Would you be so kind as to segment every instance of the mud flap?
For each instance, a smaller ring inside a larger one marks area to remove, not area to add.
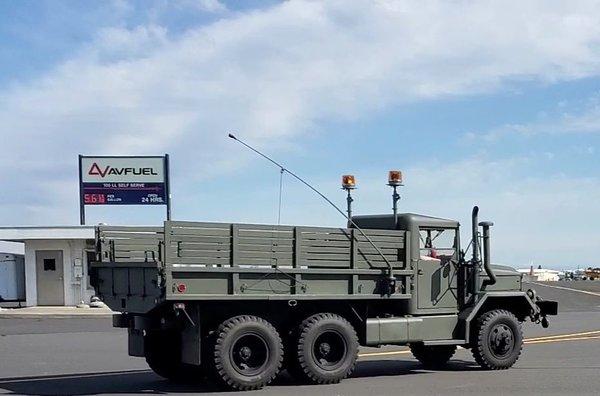
[[[193,326],[187,326],[182,330],[181,335],[181,358],[183,363],[194,365],[201,365],[201,348],[200,327],[198,322]]]
[[[133,329],[129,328],[128,331],[128,353],[130,356],[141,357],[145,357],[144,348],[144,343],[143,330]]]

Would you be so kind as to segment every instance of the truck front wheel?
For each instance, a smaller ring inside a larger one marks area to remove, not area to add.
[[[498,370],[507,369],[514,365],[520,355],[523,344],[523,336],[520,323],[514,314],[506,310],[497,309],[485,313],[479,317],[477,323],[473,337],[472,353],[476,361],[482,368],[490,370]]]
[[[352,325],[345,319],[338,315],[330,313],[320,313],[305,319],[300,326],[297,337],[290,363],[292,366],[289,371],[301,379],[317,384],[327,384],[336,383],[347,377],[353,371],[358,355],[358,337]]]
[[[421,343],[416,344],[411,344],[410,347],[411,352],[416,359],[426,368],[439,368],[445,366],[454,354],[457,347],[454,345],[448,345],[426,346]]]
[[[242,315],[227,320],[220,325],[216,333],[214,348],[214,367],[217,378],[223,385],[236,390],[252,390],[261,388],[273,380],[280,371],[283,358],[283,345],[277,330],[267,321],[256,316]]]

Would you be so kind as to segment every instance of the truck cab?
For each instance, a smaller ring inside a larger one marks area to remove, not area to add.
[[[354,216],[350,226],[371,229],[404,230],[410,237],[410,267],[416,271],[416,281],[413,285],[414,298],[411,303],[411,314],[420,315],[435,313],[455,313],[472,303],[474,270],[467,265],[458,265],[465,254],[461,247],[460,226],[458,221],[412,213],[401,213],[397,215],[372,215]],[[522,276],[518,271],[508,266],[490,264],[496,279],[495,283],[486,286],[482,291],[522,291]],[[479,275],[485,279],[490,279],[486,273]]]

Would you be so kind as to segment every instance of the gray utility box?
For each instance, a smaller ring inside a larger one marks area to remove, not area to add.
[[[18,302],[25,301],[25,276],[24,257],[23,255],[4,253],[0,253],[0,302]]]

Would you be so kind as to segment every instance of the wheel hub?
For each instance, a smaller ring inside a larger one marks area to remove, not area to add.
[[[252,350],[247,346],[243,346],[245,347],[240,348],[239,354],[241,359],[244,361],[248,361],[250,358],[252,354]]]
[[[316,364],[325,370],[334,370],[342,364],[347,354],[347,347],[346,342],[342,334],[335,330],[327,330],[320,334],[313,345],[313,355]]]
[[[512,331],[507,325],[503,324],[499,324],[492,329],[490,336],[490,346],[493,353],[498,356],[503,356],[507,354],[511,351],[514,343],[514,339]]]
[[[256,375],[261,372],[268,363],[270,352],[266,342],[261,334],[250,332],[241,335],[234,341],[230,352],[230,356],[234,369],[241,374],[249,376]]]
[[[319,345],[319,351],[321,355],[321,356],[325,357],[330,354],[331,348],[330,343],[324,342]]]

